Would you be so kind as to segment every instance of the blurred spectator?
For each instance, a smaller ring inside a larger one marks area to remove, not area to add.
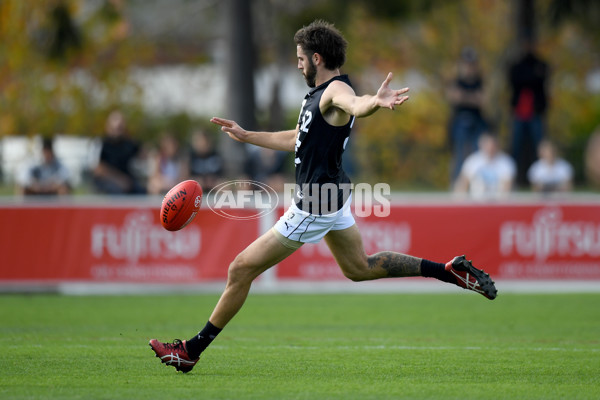
[[[585,166],[586,176],[590,183],[596,187],[596,188],[600,188],[600,125],[591,136],[587,144],[585,155]]]
[[[246,168],[246,171],[249,172],[252,179],[261,182],[265,183],[278,192],[283,192],[284,186],[287,180],[285,174],[285,169],[288,152],[278,151],[256,146],[252,146],[248,151],[249,156]]]
[[[549,75],[549,69],[546,63],[537,56],[534,51],[534,44],[532,40],[527,40],[522,44],[521,57],[509,68],[509,80],[511,88],[511,103],[513,118],[511,152],[513,158],[517,164],[517,184],[522,185],[527,185],[527,170],[535,160],[535,153],[544,135],[544,119],[548,103],[546,87]]]
[[[53,148],[53,143],[52,139],[44,138],[42,142],[42,161],[32,165],[22,170],[17,177],[17,193],[23,195],[62,195],[71,193],[70,181],[69,183],[70,175],[69,171],[56,157]]]
[[[511,191],[516,171],[515,163],[509,156],[501,151],[496,137],[488,133],[483,133],[479,139],[479,150],[466,158],[455,186],[456,193],[465,193],[469,192],[474,198],[487,198],[500,197],[506,195]]]
[[[176,137],[169,133],[164,133],[160,139],[158,152],[150,158],[150,175],[148,181],[148,194],[164,194],[170,190],[173,186],[187,178],[187,162],[180,152],[180,144]]]
[[[130,138],[127,134],[124,116],[118,111],[113,111],[108,117],[105,129],[105,137],[102,143],[99,162],[93,172],[93,179],[95,187],[99,192],[109,194],[141,194],[145,193],[145,189],[138,181],[132,170],[133,163],[140,152],[140,146],[137,142]]]
[[[205,191],[208,191],[217,185],[222,178],[224,170],[224,161],[220,154],[218,154],[210,138],[206,132],[199,130],[192,135],[191,142],[191,146],[189,158],[189,171],[190,177],[198,182]]]
[[[533,190],[539,192],[547,193],[554,192],[563,192],[572,190],[573,168],[565,159],[558,158],[557,150],[554,144],[548,140],[542,140],[539,146],[538,151],[539,159],[531,165],[528,171],[528,178]]]
[[[449,128],[449,140],[452,148],[453,160],[451,175],[451,182],[455,181],[466,157],[477,150],[478,137],[486,130],[486,124],[482,115],[483,91],[483,82],[476,52],[471,48],[464,48],[461,54],[458,66],[458,75],[448,90],[447,96],[453,108],[453,113]]]

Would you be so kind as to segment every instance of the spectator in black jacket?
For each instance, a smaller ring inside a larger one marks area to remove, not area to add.
[[[524,186],[528,185],[527,172],[532,163],[536,160],[536,153],[541,141],[545,137],[544,120],[548,105],[547,86],[549,74],[549,69],[547,64],[535,54],[533,41],[529,40],[523,44],[521,57],[509,68],[509,81],[511,89],[511,104],[513,119],[511,149],[511,154],[517,165],[517,175],[516,180],[518,185]]]
[[[482,107],[483,103],[483,80],[476,53],[474,49],[468,47],[462,50],[458,66],[458,72],[457,76],[448,89],[447,97],[453,108],[453,113],[449,129],[449,139],[452,147],[453,163],[451,174],[451,179],[453,183],[460,173],[464,159],[477,150],[479,137],[486,130],[487,125],[483,117]]]
[[[120,111],[113,111],[109,116],[106,123],[105,134],[105,138],[103,139],[99,162],[93,172],[93,178],[96,189],[101,193],[110,194],[141,194],[145,193],[145,187],[138,182],[132,170],[132,165],[140,150],[140,145],[128,136],[124,117]]]

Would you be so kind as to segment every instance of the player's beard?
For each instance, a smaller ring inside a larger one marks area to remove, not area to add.
[[[309,60],[308,66],[305,70],[305,72],[303,75],[307,84],[310,88],[314,88],[316,85],[316,73],[317,75],[316,67],[312,60],[312,59],[309,58],[308,62]]]

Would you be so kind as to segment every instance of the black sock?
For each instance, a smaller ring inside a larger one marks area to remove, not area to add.
[[[192,360],[197,359],[201,353],[205,350],[221,331],[223,329],[215,327],[209,320],[204,328],[195,336],[187,341],[186,342],[186,349],[189,355]]]
[[[445,282],[456,284],[457,282],[455,277],[449,272],[445,270],[445,264],[442,264],[423,259],[421,261],[421,275],[424,277],[432,277]]]

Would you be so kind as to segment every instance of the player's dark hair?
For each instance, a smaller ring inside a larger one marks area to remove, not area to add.
[[[347,43],[341,33],[334,25],[323,20],[316,20],[309,25],[304,27],[297,31],[294,37],[294,42],[298,45],[310,56],[316,52],[323,57],[326,69],[333,70],[339,68],[345,63]]]

